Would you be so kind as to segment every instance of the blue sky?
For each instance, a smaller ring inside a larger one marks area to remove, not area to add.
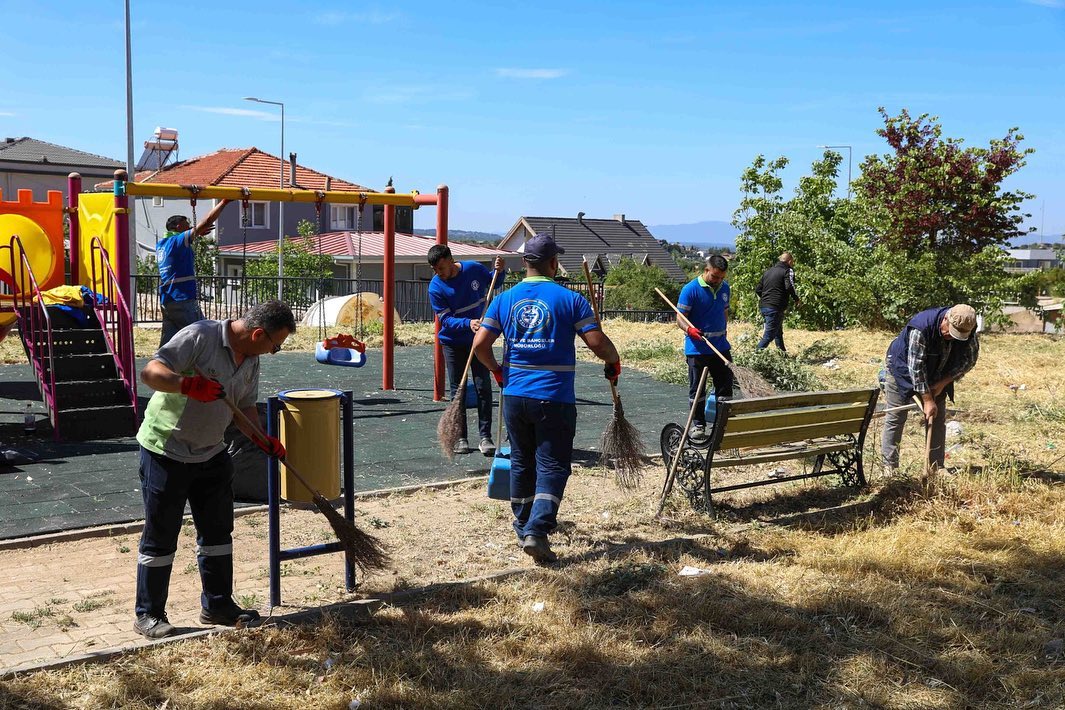
[[[852,144],[855,168],[863,155],[887,149],[874,132],[880,123],[876,107],[939,115],[946,134],[979,145],[1017,125],[1036,152],[1009,185],[1038,194],[1027,208],[1050,235],[1065,233],[1065,0],[1002,0],[998,2],[792,3],[650,2],[418,3],[168,2],[133,0],[136,150],[157,125],[179,128],[184,158],[224,147],[254,146],[279,153],[277,109],[240,100],[249,94],[286,102],[286,151],[298,151],[300,163],[377,188],[394,174],[398,189],[430,191],[443,182],[452,187],[452,228],[504,231],[522,214],[606,217],[620,211],[652,225],[730,219],[739,199],[739,175],[757,153],[791,158],[787,190],[819,154],[818,144]],[[0,135],[26,135],[119,158],[125,155],[123,2],[0,1],[3,70],[0,74]],[[432,209],[417,214],[416,226],[434,226]]]

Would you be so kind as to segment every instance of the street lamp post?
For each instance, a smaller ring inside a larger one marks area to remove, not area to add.
[[[279,205],[278,250],[278,290],[277,294],[278,300],[282,300],[284,270],[283,265],[284,221],[284,201],[282,200]],[[244,97],[244,100],[260,103],[279,106],[281,110],[281,146],[279,158],[279,188],[284,190],[284,102],[266,100],[255,97]]]
[[[851,182],[852,150],[852,146],[848,145],[820,145],[816,147],[824,149],[829,149],[846,148],[848,151],[848,188],[847,199],[850,200],[851,196]]]

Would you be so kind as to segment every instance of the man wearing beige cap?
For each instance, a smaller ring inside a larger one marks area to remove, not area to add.
[[[909,405],[915,396],[921,400],[925,421],[932,428],[930,463],[940,468],[944,465],[946,398],[954,399],[953,383],[973,368],[979,356],[979,343],[976,333],[976,312],[967,303],[953,306],[928,309],[915,315],[889,346],[886,357],[884,391],[888,409]],[[885,467],[890,470],[897,469],[899,462],[899,448],[907,415],[906,408],[886,413],[882,442],[882,457]]]

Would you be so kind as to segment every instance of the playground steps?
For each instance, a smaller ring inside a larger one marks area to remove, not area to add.
[[[136,417],[123,381],[119,376],[114,358],[108,350],[103,330],[97,325],[80,328],[53,328],[52,351],[54,357],[56,411],[52,413],[53,422],[65,440],[105,439],[129,436],[135,433],[137,424]],[[44,382],[49,382],[51,369],[46,358],[41,364]],[[47,352],[47,342],[37,344],[38,352]]]

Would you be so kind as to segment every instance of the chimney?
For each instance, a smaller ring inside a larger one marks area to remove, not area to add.
[[[331,176],[326,176],[325,179],[325,183],[324,190],[328,192],[331,188],[331,184],[332,180]]]
[[[585,212],[582,211],[577,213],[577,221],[582,224],[583,224],[583,217],[585,216]]]
[[[623,224],[627,223],[626,222],[625,216],[624,212],[619,214],[614,214],[613,217],[615,220],[620,222]]]
[[[294,151],[289,153],[290,173],[290,187],[295,187],[297,183],[296,182],[296,163],[297,155]]]

